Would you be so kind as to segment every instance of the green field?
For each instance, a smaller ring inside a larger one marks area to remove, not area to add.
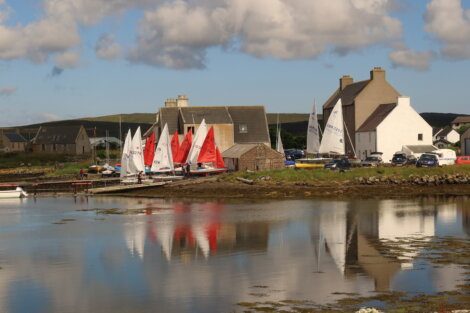
[[[434,168],[398,167],[362,168],[353,168],[352,170],[342,173],[325,169],[305,170],[286,169],[255,172],[238,172],[227,174],[223,177],[224,180],[235,181],[237,177],[255,180],[265,177],[270,177],[270,181],[275,182],[289,182],[293,183],[304,182],[328,182],[352,180],[362,177],[366,178],[371,177],[393,177],[399,179],[409,178],[410,175],[419,176],[421,177],[427,175],[429,176],[451,174],[449,175],[461,174],[470,175],[470,166],[449,166]]]

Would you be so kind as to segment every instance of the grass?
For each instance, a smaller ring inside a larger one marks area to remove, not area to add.
[[[429,175],[462,174],[470,175],[470,166],[448,166],[436,168],[397,167],[362,168],[354,168],[350,171],[343,173],[335,171],[321,169],[309,170],[298,170],[290,169],[274,170],[255,172],[238,172],[227,174],[222,178],[229,181],[233,181],[238,177],[254,180],[269,176],[271,181],[278,182],[320,182],[353,180],[360,177],[394,177],[398,179],[408,178],[410,175],[421,176]]]
[[[89,166],[90,162],[88,161],[82,161],[84,162],[68,163],[63,164],[63,167],[60,167],[49,173],[48,174],[47,176],[52,177],[62,176],[77,175],[79,174],[80,169],[87,169]]]

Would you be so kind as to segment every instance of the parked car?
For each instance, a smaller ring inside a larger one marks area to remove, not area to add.
[[[417,167],[435,167],[439,166],[439,162],[438,157],[436,154],[430,153],[425,153],[421,155],[416,164]]]
[[[382,155],[372,155],[367,157],[366,158],[366,159],[361,162],[361,166],[366,167],[375,167],[382,163],[383,163],[381,156]]]
[[[438,158],[439,166],[450,165],[454,165],[457,157],[456,158],[456,153],[454,150],[448,149],[439,149],[431,152],[432,154],[436,154]]]
[[[455,164],[458,165],[470,165],[470,156],[461,156],[457,157]]]
[[[412,155],[407,155],[406,153],[400,152],[398,152],[394,154],[391,161],[391,164],[395,166],[414,165],[416,164],[416,157]]]
[[[285,156],[287,160],[293,160],[300,159],[305,157],[305,154],[303,150],[295,149],[286,149],[285,151],[284,149]]]
[[[348,170],[351,168],[351,164],[347,158],[342,158],[340,159],[334,159],[330,162],[325,164],[324,167],[326,169],[343,171]]]

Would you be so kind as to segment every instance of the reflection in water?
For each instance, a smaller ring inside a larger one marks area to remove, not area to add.
[[[59,198],[0,204],[0,312],[31,312],[31,304],[39,312],[148,312],[205,312],[232,311],[233,305],[240,301],[296,299],[307,299],[321,303],[331,302],[334,292],[352,292],[364,295],[372,291],[403,290],[409,292],[434,292],[453,289],[464,271],[457,266],[435,268],[420,261],[419,257],[424,251],[414,249],[404,254],[404,259],[384,254],[380,240],[392,241],[405,250],[411,247],[402,238],[429,240],[436,236],[468,237],[470,226],[470,203],[465,197],[448,200],[425,199],[413,201],[377,200],[357,201],[282,201],[256,204],[186,203],[144,199],[63,199]],[[95,212],[78,210],[109,207],[146,209],[142,215],[110,215],[98,220]],[[63,219],[68,220],[66,224],[52,224]],[[24,304],[19,299],[32,299]],[[266,286],[257,290],[254,286]]]

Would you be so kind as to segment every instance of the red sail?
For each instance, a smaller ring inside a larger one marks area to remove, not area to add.
[[[175,163],[184,163],[186,160],[192,145],[192,132],[188,131],[181,145],[178,150],[178,152],[175,159],[174,160]]]
[[[175,161],[176,163],[176,157],[178,153],[179,147],[179,142],[178,131],[175,131],[175,132],[172,137],[171,142],[171,149],[174,163]]]
[[[205,139],[200,151],[197,161],[199,163],[207,163],[211,162],[216,163],[216,149],[214,135],[214,131],[213,127],[211,127],[208,132]]]
[[[217,146],[216,148],[216,168],[225,168],[225,164],[224,163],[223,158]]]
[[[144,152],[144,162],[145,166],[150,166],[152,165],[155,153],[155,145],[156,139],[155,134],[156,133],[152,132],[151,136],[146,139],[146,142]]]

